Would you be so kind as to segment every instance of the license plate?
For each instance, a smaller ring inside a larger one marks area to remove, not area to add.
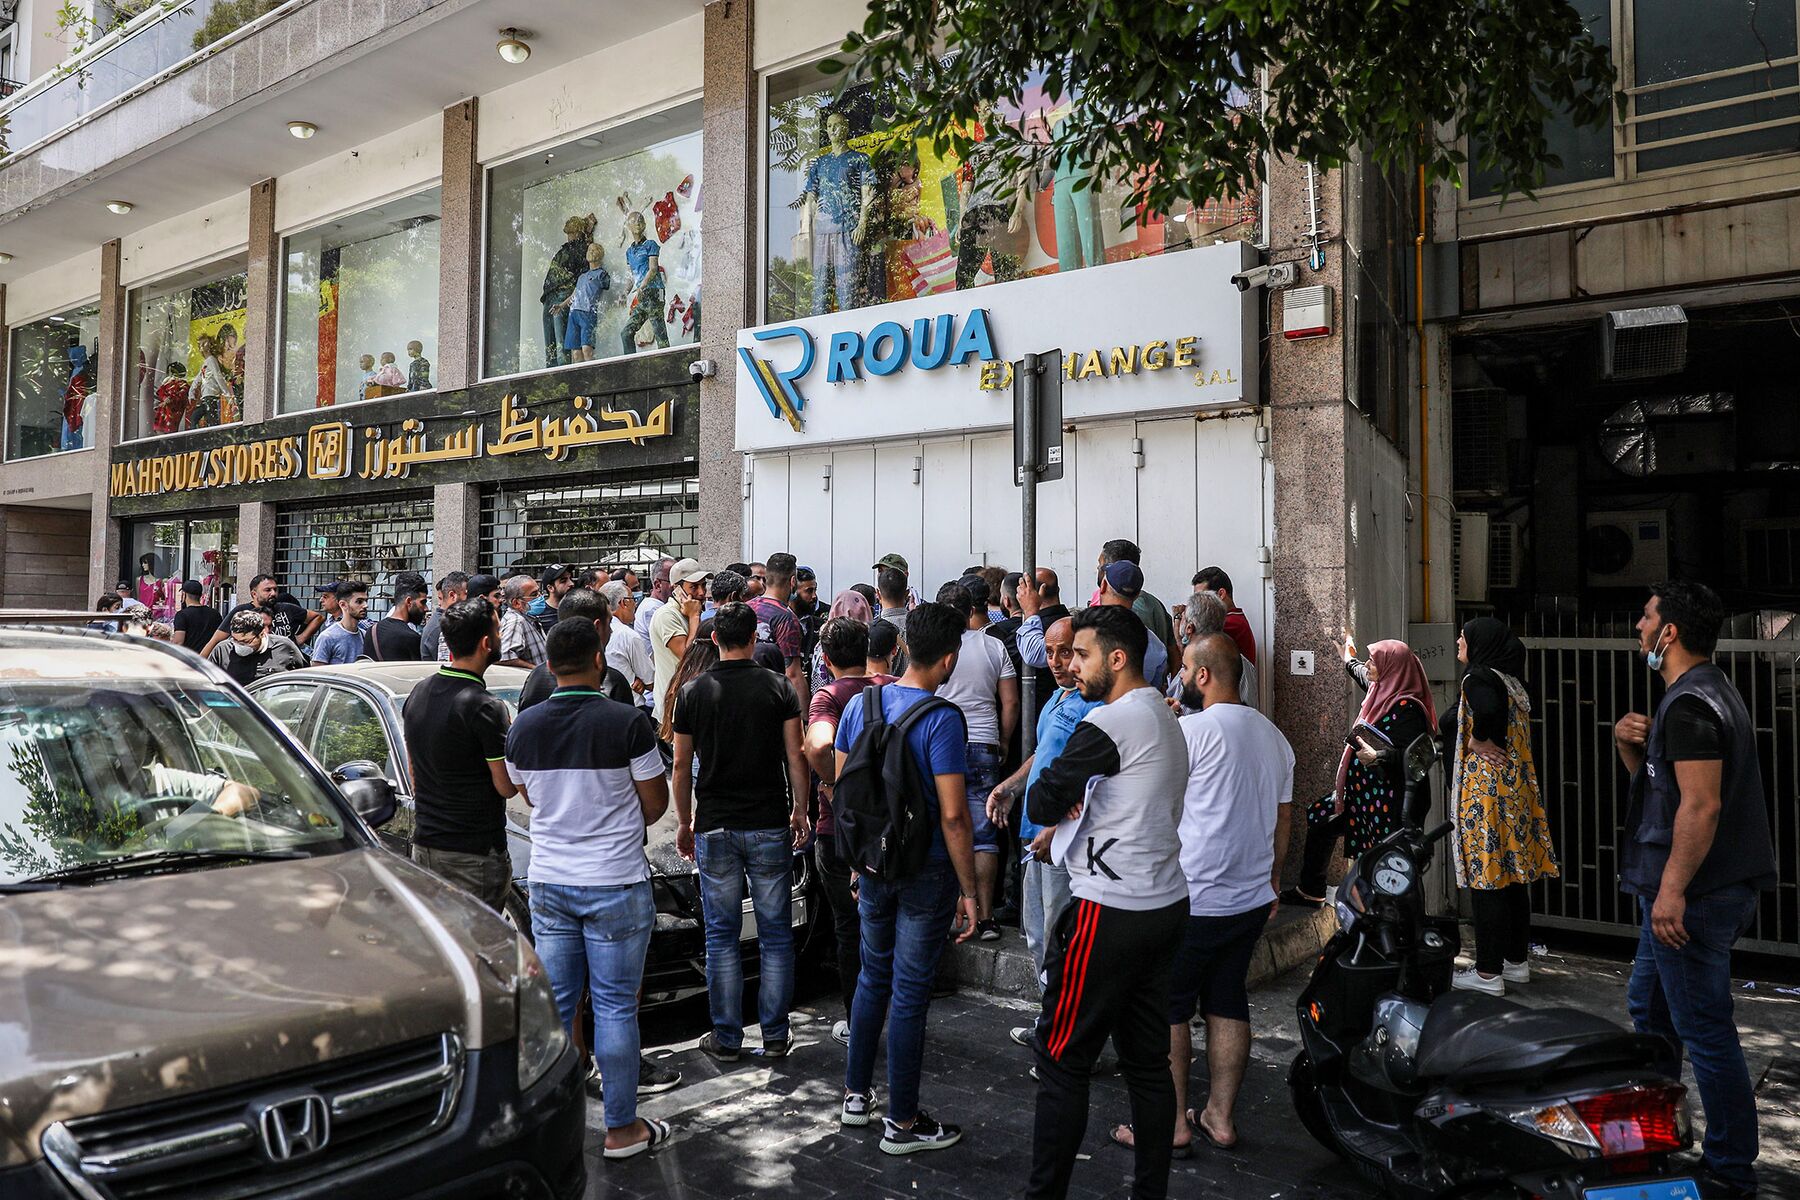
[[[1700,1192],[1697,1182],[1686,1178],[1665,1178],[1583,1190],[1583,1200],[1700,1200]]]

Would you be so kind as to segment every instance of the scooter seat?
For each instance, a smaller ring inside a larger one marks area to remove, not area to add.
[[[1529,1008],[1500,998],[1472,992],[1450,992],[1433,1002],[1420,1035],[1418,1077],[1462,1083],[1521,1080],[1544,1077],[1559,1070],[1602,1066],[1675,1068],[1669,1043],[1659,1037],[1634,1033],[1601,1016],[1571,1008]]]

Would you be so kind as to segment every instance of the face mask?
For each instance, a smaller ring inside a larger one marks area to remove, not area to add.
[[[244,656],[256,653],[258,648],[253,645],[248,645],[232,639],[230,643],[234,654],[240,656]]]
[[[1663,627],[1659,627],[1657,635],[1659,646],[1649,651],[1646,656],[1646,664],[1653,671],[1659,671],[1665,660],[1666,654],[1666,649],[1660,647],[1660,640]]]

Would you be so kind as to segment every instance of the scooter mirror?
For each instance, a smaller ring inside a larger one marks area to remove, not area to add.
[[[1416,783],[1421,781],[1428,775],[1438,756],[1436,741],[1429,733],[1422,733],[1409,745],[1405,753],[1405,767],[1407,776],[1410,781]]]

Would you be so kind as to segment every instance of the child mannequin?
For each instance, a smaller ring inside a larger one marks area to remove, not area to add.
[[[582,362],[595,360],[595,329],[600,294],[610,290],[610,273],[603,267],[604,246],[597,242],[590,244],[586,252],[587,270],[580,275],[573,290],[565,303],[570,311],[563,348],[571,352],[571,362]]]
[[[371,390],[377,387],[374,356],[366,353],[359,357],[359,367],[362,372],[362,376],[357,397],[360,400],[369,398],[373,395],[380,395],[381,393]]]
[[[396,364],[396,356],[391,352],[383,352],[380,357],[380,367],[375,375],[375,382],[385,390],[382,394],[396,394],[406,389],[406,378]]]
[[[431,362],[423,356],[423,344],[419,340],[408,341],[406,348],[410,360],[407,377],[407,391],[427,391],[433,388],[430,375]]]

